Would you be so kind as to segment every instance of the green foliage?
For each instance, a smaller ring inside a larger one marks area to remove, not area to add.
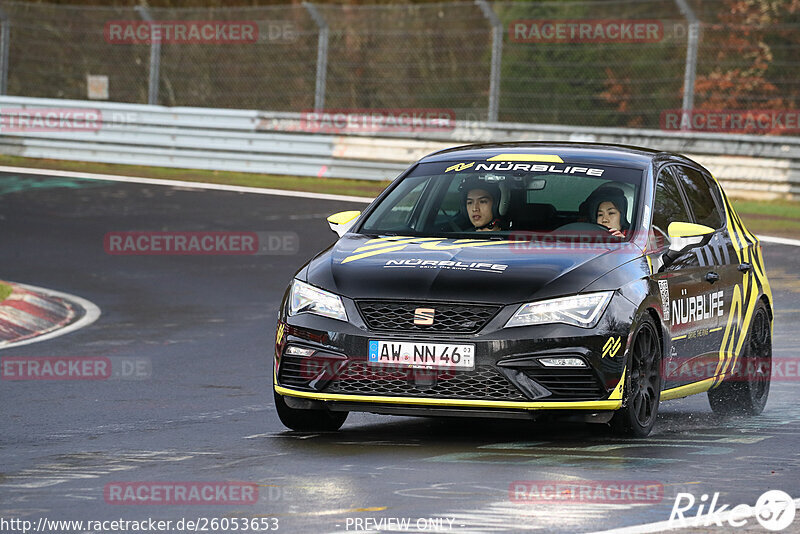
[[[663,112],[681,108],[687,45],[687,24],[673,0],[567,1],[490,3],[503,28],[499,120],[506,122],[659,128]],[[492,30],[489,20],[474,2],[352,0],[315,3],[329,28],[325,108],[330,110],[451,109],[459,119],[486,120],[489,100]],[[294,28],[292,38],[235,44],[161,44],[159,103],[172,106],[191,106],[302,112],[314,106],[319,28],[303,4],[262,0],[147,0],[152,17],[157,20],[236,20],[257,22],[262,29],[271,23],[285,23]],[[150,45],[106,43],[102,29],[109,20],[141,20],[133,7],[146,0],[95,2],[98,7],[78,9],[88,1],[64,0],[54,3],[8,1],[2,4],[11,21],[9,95],[86,99],[86,74],[108,75],[111,101],[147,103]],[[794,0],[694,0],[690,1],[702,24],[697,70],[696,107],[707,109],[796,109],[800,95],[800,2]],[[517,20],[558,21],[655,21],[663,26],[663,37],[655,42],[519,42],[509,30]]]
[[[0,302],[1,302],[7,298],[13,291],[12,287],[10,285],[0,282]]]

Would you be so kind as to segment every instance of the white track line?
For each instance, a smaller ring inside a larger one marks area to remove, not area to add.
[[[795,246],[800,246],[800,240],[785,238],[769,236],[757,236],[760,241],[771,243],[782,244],[786,245]]]
[[[317,199],[367,203],[371,202],[373,198],[342,195],[328,194],[239,186],[187,181],[155,179],[140,177],[134,177],[66,171],[20,167],[0,166],[0,172],[43,175],[62,177],[144,184],[181,187],[199,189],[237,192]]]
[[[21,287],[31,291],[60,298],[77,304],[84,308],[86,314],[77,321],[67,326],[40,336],[15,342],[10,343],[1,347],[0,350],[29,344],[47,340],[69,333],[89,325],[96,321],[101,316],[101,311],[99,307],[87,300],[77,296],[45,288],[23,284],[15,284]]]

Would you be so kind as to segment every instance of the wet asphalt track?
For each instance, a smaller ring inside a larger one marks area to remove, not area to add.
[[[351,532],[380,518],[443,519],[441,532],[588,532],[668,519],[676,492],[720,493],[719,504],[753,503],[767,489],[780,489],[800,498],[800,410],[797,380],[773,383],[767,410],[761,417],[722,419],[711,414],[705,394],[663,404],[655,431],[648,440],[620,441],[596,425],[422,419],[352,414],[340,433],[305,434],[286,431],[273,411],[270,382],[276,310],[288,280],[307,259],[335,240],[323,218],[330,213],[364,206],[345,202],[181,189],[162,186],[0,176],[0,277],[84,296],[102,309],[100,320],[85,329],[54,340],[1,351],[0,356],[104,356],[148,361],[151,371],[143,380],[0,381],[0,517],[25,519],[128,520],[278,517],[281,532]],[[104,253],[103,234],[123,230],[208,230],[293,231],[299,235],[299,253],[292,255],[232,256],[114,256]],[[260,484],[258,502],[248,505],[191,505],[125,506],[105,503],[104,485],[121,481],[242,481]],[[664,499],[657,504],[531,504],[510,502],[508,488],[513,480],[655,480],[664,485]],[[800,334],[800,258],[792,246],[764,244],[764,254],[776,301],[774,357],[795,357]],[[753,532],[767,532],[756,523]]]

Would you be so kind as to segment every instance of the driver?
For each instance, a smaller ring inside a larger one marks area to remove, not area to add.
[[[462,185],[463,199],[463,204],[466,210],[466,214],[470,221],[476,231],[498,231],[502,230],[502,222],[498,210],[500,195],[500,188],[495,184],[478,180],[472,180]]]

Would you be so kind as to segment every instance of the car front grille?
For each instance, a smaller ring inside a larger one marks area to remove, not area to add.
[[[357,301],[358,308],[365,322],[370,330],[379,331],[445,332],[460,333],[476,333],[499,311],[499,306],[484,305],[450,304],[427,302]],[[415,309],[426,308],[435,310],[432,325],[420,325],[414,324]]]
[[[473,371],[420,371],[405,369],[371,367],[366,362],[354,361],[349,364],[335,380],[331,381],[324,391],[328,393],[361,394],[367,395],[400,396],[481,400],[529,400],[512,383],[490,366],[479,366]],[[435,382],[428,384],[420,384],[415,378],[415,373],[429,373],[436,376]]]
[[[549,390],[554,395],[547,397],[547,400],[554,399],[583,400],[594,400],[603,398],[606,392],[598,378],[591,369],[583,368],[578,369],[548,368],[539,368],[535,369],[526,369],[524,374]]]

